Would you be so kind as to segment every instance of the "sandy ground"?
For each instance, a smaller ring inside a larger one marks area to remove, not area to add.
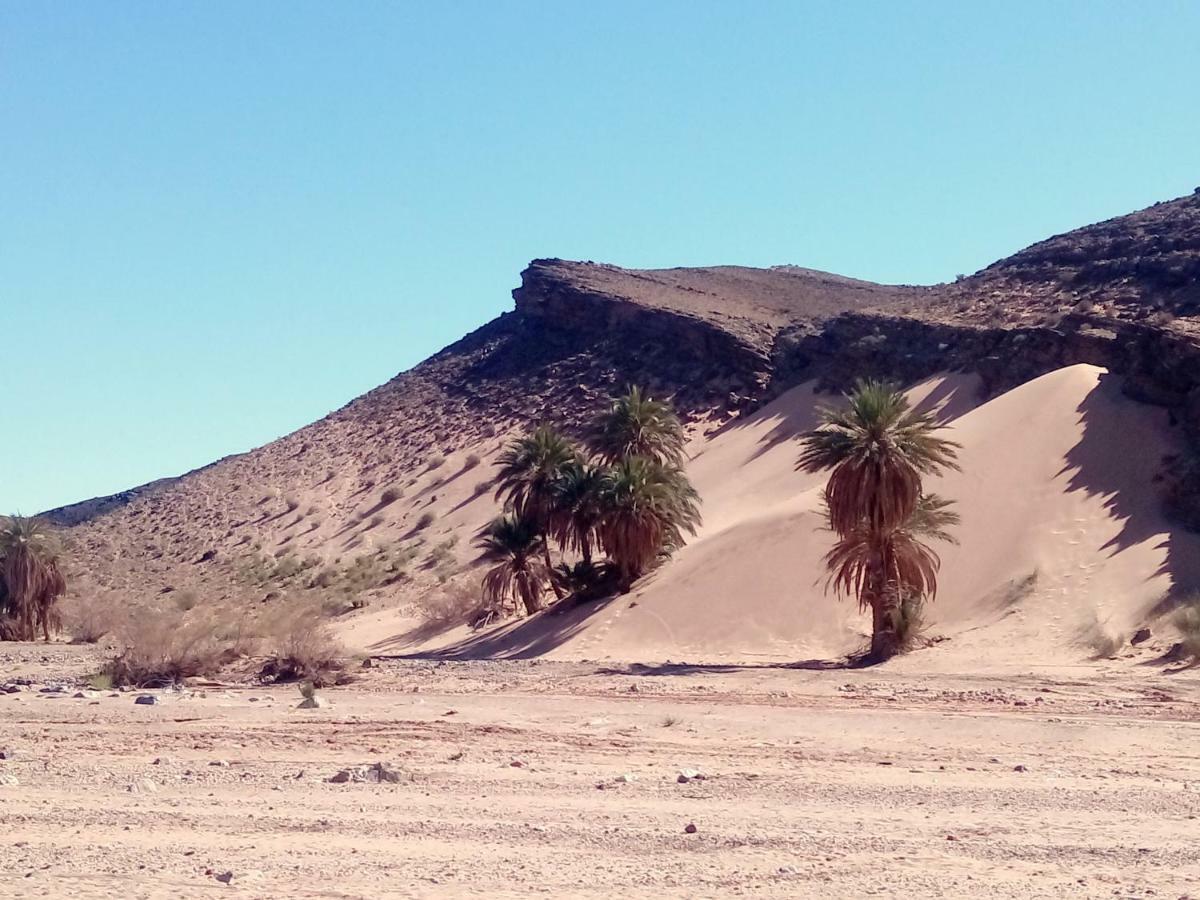
[[[158,705],[135,705],[135,693],[41,691],[95,668],[94,650],[19,645],[0,650],[0,681],[22,676],[35,683],[0,699],[0,895],[16,897],[518,897],[859,897],[1179,897],[1200,895],[1200,676],[1121,663],[983,677],[921,675],[917,653],[902,668],[838,669],[648,667],[575,662],[378,662],[354,685],[325,692],[332,707],[300,711],[295,688],[196,685],[181,693],[158,692]],[[341,768],[379,761],[403,773],[400,784],[327,783]],[[707,776],[680,784],[684,768]]]

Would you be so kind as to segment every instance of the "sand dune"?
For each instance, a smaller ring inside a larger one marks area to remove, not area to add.
[[[980,405],[974,376],[950,376],[927,381],[910,391],[914,404],[937,413],[961,448],[962,469],[929,486],[956,501],[963,520],[957,546],[942,546],[942,589],[928,611],[929,635],[947,637],[920,664],[981,667],[1086,657],[1094,653],[1083,637],[1097,626],[1125,634],[1145,622],[1154,603],[1166,593],[1200,584],[1200,538],[1174,531],[1161,514],[1154,482],[1173,443],[1164,411],[1130,401],[1120,393],[1118,380],[1095,367],[1080,365],[1058,370]],[[797,436],[813,425],[821,398],[801,385],[748,418],[693,443],[690,473],[703,498],[704,528],[669,564],[611,603],[515,623],[484,633],[453,632],[422,648],[466,656],[550,656],[554,658],[731,661],[828,659],[860,648],[868,624],[854,602],[826,594],[821,559],[832,541],[817,513],[823,477],[796,472]],[[359,622],[347,634],[354,643],[377,651],[413,649],[386,640],[398,623],[385,615]]]

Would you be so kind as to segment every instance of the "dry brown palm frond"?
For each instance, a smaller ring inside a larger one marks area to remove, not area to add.
[[[61,626],[61,619],[56,609],[56,601],[66,590],[66,581],[59,564],[62,546],[46,522],[36,518],[13,516],[0,518],[0,581],[2,585],[0,615],[9,622],[8,630],[20,640],[34,640],[39,628],[46,639]]]

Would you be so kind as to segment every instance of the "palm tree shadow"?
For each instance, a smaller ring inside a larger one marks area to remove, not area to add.
[[[684,676],[698,674],[724,674],[744,671],[767,670],[781,670],[838,671],[869,667],[871,663],[864,655],[834,659],[812,659],[787,662],[735,664],[676,663],[651,664],[635,663],[598,669],[595,674],[655,677]]]
[[[471,636],[434,650],[398,655],[406,659],[452,660],[507,659],[529,659],[539,657],[557,648],[580,632],[592,617],[622,595],[613,595],[587,602],[560,601],[539,613]],[[383,640],[370,647],[373,653],[396,652],[436,636],[450,629],[428,633],[421,625],[409,631]]]

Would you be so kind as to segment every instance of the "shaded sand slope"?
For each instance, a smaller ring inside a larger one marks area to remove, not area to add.
[[[928,612],[931,634],[951,638],[923,657],[922,664],[1035,663],[1050,651],[1058,661],[1090,655],[1082,636],[1097,623],[1124,632],[1146,622],[1151,606],[1169,590],[1200,584],[1200,539],[1174,532],[1161,515],[1154,480],[1172,446],[1165,412],[1124,398],[1116,380],[1094,366],[1078,365],[1046,375],[979,406],[972,375],[932,380],[912,389],[914,403],[936,412],[962,447],[962,468],[929,486],[956,500],[963,518],[959,545],[943,547],[942,591]],[[480,655],[707,661],[821,660],[859,649],[868,623],[853,603],[825,594],[821,559],[832,539],[820,526],[819,496],[824,477],[796,473],[797,435],[813,425],[819,398],[805,385],[789,392],[753,416],[695,443],[690,473],[704,500],[705,524],[695,541],[630,594],[602,605],[540,617],[481,634],[454,632],[423,648],[457,656]],[[369,637],[359,628],[356,642],[377,650],[407,650],[378,630]]]

